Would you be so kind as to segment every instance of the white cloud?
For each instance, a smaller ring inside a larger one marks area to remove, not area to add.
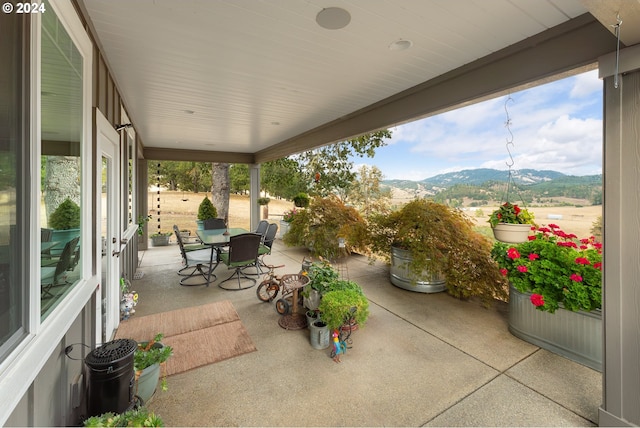
[[[593,71],[586,73],[581,74],[575,77],[575,82],[573,88],[571,89],[570,96],[572,98],[584,98],[592,95],[596,93],[601,93],[602,87],[602,81],[598,78],[598,74],[597,70],[593,70]]]

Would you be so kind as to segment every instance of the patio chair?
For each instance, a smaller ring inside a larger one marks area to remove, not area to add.
[[[268,228],[269,224],[270,223],[266,220],[261,220],[258,224],[258,225],[254,233],[259,234],[263,239],[264,241],[264,236]]]
[[[266,232],[264,236],[263,241],[260,245],[258,253],[258,261],[256,265],[256,271],[255,275],[260,275],[266,273],[266,271],[262,269],[264,266],[268,266],[264,263],[264,256],[271,254],[271,250],[277,234],[278,226],[276,223],[269,224]]]
[[[73,269],[72,263],[73,261],[73,256],[76,251],[76,247],[79,241],[80,237],[76,237],[66,243],[60,256],[53,264],[46,265],[46,264],[41,265],[41,295],[52,297],[51,288],[55,286],[67,284],[66,277],[68,271]],[[51,259],[46,261],[51,263]]]
[[[203,226],[205,230],[220,229],[226,229],[226,225],[224,219],[220,218],[212,218],[204,220]]]
[[[219,253],[219,259],[230,269],[234,269],[234,273],[229,277],[218,284],[220,288],[228,290],[236,290],[235,288],[226,288],[222,284],[233,279],[237,279],[238,283],[238,290],[249,288],[255,285],[256,279],[250,277],[242,271],[248,267],[257,266],[258,253],[261,242],[261,235],[254,233],[245,233],[230,237],[228,251]],[[251,285],[243,286],[241,280],[246,279],[251,281]]]
[[[192,251],[186,251],[178,226],[174,224],[173,228],[180,250],[184,266],[176,272],[178,275],[183,277],[180,281],[180,285],[185,286],[195,286],[208,284],[208,279],[212,268],[211,263],[211,253],[212,249],[208,246],[205,248]],[[188,279],[197,277],[198,275],[202,276],[205,282],[190,282]],[[211,273],[212,279],[215,279],[215,275]],[[202,269],[206,267],[206,270]]]

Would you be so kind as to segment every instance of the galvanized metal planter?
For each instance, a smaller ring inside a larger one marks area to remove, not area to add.
[[[542,348],[561,355],[599,371],[602,371],[602,348],[603,344],[602,329],[602,318],[600,310],[588,312],[578,311],[574,312],[560,308],[554,314],[537,310],[530,300],[530,294],[521,292],[510,286],[509,313],[509,331],[517,337]]]
[[[408,265],[411,260],[411,255],[409,251],[395,247],[391,247],[391,254],[390,280],[393,285],[411,291],[426,293],[432,293],[441,292],[446,290],[445,279],[442,275],[424,271],[420,277],[416,278],[409,270]]]

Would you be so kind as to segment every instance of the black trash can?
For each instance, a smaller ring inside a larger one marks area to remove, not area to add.
[[[107,412],[121,413],[127,410],[133,402],[135,377],[134,372],[134,353],[137,347],[137,342],[130,339],[116,339],[93,350],[84,360],[87,367],[88,391],[88,416],[97,416]]]

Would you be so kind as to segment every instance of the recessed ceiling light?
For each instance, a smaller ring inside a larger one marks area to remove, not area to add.
[[[399,51],[408,49],[412,46],[412,42],[409,40],[400,39],[400,40],[395,41],[390,44],[389,47],[390,50]]]
[[[341,8],[335,7],[330,7],[322,10],[317,14],[316,18],[316,22],[323,28],[332,30],[341,29],[347,26],[350,22],[351,18],[350,13],[346,10]]]

